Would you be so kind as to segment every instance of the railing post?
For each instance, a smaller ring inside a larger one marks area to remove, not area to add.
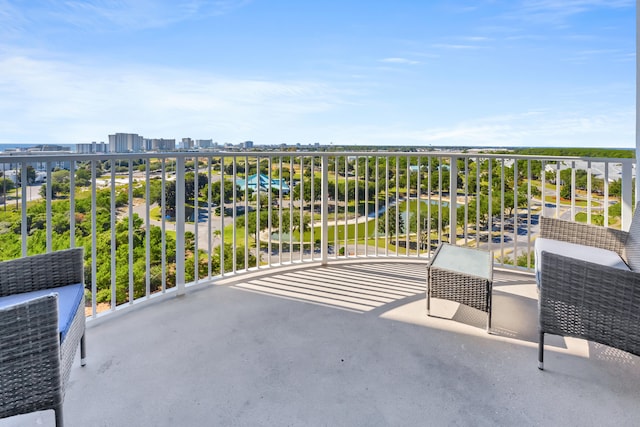
[[[632,163],[628,162],[624,162],[622,165],[622,198],[621,202],[622,226],[622,230],[628,231],[631,225],[632,211],[633,208],[632,203]]]
[[[70,214],[69,219],[70,227],[69,225],[70,233],[70,248],[75,248],[75,230],[76,226],[75,221],[75,190],[76,160],[70,160],[70,206],[69,210]]]
[[[27,242],[28,231],[27,212],[27,205],[26,201],[27,197],[27,190],[26,186],[27,180],[27,164],[23,161],[21,164],[21,212],[21,216],[22,220],[21,225],[22,249],[22,256],[25,257],[27,256],[28,243]],[[47,189],[51,189],[51,182],[49,174],[47,184]],[[50,230],[50,221],[48,224],[47,230]],[[47,204],[47,209],[51,209],[49,207],[50,203]],[[48,253],[50,250],[50,244],[48,247]]]
[[[636,198],[636,202],[640,202],[640,186],[638,180],[638,176],[640,176],[640,110],[638,110],[637,105],[640,105],[640,75],[636,72],[636,94],[635,101],[636,99],[635,120],[635,156],[636,160],[635,164],[636,178],[636,187],[635,192]],[[640,31],[637,30],[640,22],[640,9],[636,0],[636,19],[635,23],[636,29],[636,45],[640,45]],[[636,70],[640,69],[640,59],[636,54]]]
[[[326,265],[328,261],[328,199],[329,195],[328,184],[328,154],[322,154],[321,171],[321,247],[321,261],[322,265]]]
[[[52,166],[50,162],[46,162],[47,172],[47,180],[48,184],[46,188],[46,220],[47,228],[46,239],[46,252],[49,253],[52,251],[52,207],[53,193],[52,170]],[[69,174],[73,174],[72,170]],[[23,198],[23,202],[27,199]],[[24,206],[26,209],[26,204]],[[24,168],[23,171],[24,174]]]
[[[94,213],[91,217],[91,230],[92,234],[91,241],[91,298],[92,316],[95,317],[97,313],[97,253],[97,221],[96,216]],[[91,160],[91,211],[95,213],[97,210],[97,193],[96,160]]]
[[[449,196],[450,201],[449,204],[449,242],[452,244],[456,244],[457,238],[457,174],[458,176],[457,160],[457,156],[452,156],[450,162],[450,172]]]
[[[182,295],[185,291],[185,161],[184,157],[177,157],[176,160],[175,204],[175,219],[176,241],[176,278],[177,294]]]
[[[134,238],[133,203],[133,159],[128,159],[128,231],[129,229],[128,240],[129,249],[128,253],[129,271],[129,303],[133,305],[134,299],[134,268]]]

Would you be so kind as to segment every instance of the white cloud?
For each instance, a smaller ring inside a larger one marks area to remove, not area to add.
[[[397,64],[406,64],[413,65],[421,63],[419,61],[411,60],[406,58],[396,57],[392,57],[388,58],[385,58],[379,61],[381,62]]]
[[[342,94],[332,87],[322,83],[305,81],[278,81],[233,79],[181,69],[138,68],[124,67],[125,73],[120,69],[83,67],[25,57],[14,56],[0,59],[0,124],[5,142],[86,142],[106,139],[107,134],[120,131],[140,133],[150,137],[175,137],[192,132],[203,136],[226,135],[230,138],[251,134],[251,131],[281,126],[285,128],[306,115],[326,111],[342,103]]]
[[[0,36],[13,37],[11,38],[18,36],[22,31],[22,29],[26,23],[26,18],[18,9],[7,0],[0,0]]]
[[[466,37],[461,37],[461,40],[469,41],[470,42],[484,42],[492,40],[488,37],[482,36],[464,36]]]
[[[533,11],[553,12],[565,15],[577,14],[589,10],[597,8],[625,8],[634,6],[634,0],[524,0],[523,7],[528,10]]]
[[[480,49],[481,47],[476,45],[462,44],[444,43],[441,43],[437,44],[433,44],[432,46],[433,48],[444,49],[464,50],[467,49]]]
[[[586,105],[569,112],[546,109],[513,114],[462,118],[454,112],[441,114],[431,119],[435,125],[424,125],[425,121],[418,117],[398,123],[364,93],[357,93],[351,84],[345,90],[324,82],[297,80],[288,81],[236,79],[183,69],[122,65],[118,68],[71,65],[67,62],[36,59],[28,54],[0,57],[0,116],[1,142],[18,143],[68,143],[101,141],[114,132],[135,132],[148,137],[180,138],[186,136],[232,142],[252,139],[262,143],[323,141],[338,144],[517,146],[634,146],[635,107],[613,109],[601,104],[591,110]],[[610,87],[607,92],[627,91],[625,87]]]
[[[634,146],[635,140],[634,131],[635,109],[631,107],[627,110],[611,111],[607,113],[597,114],[570,112],[560,113],[552,111],[532,111],[516,114],[479,118],[450,124],[452,125],[410,130],[405,127],[370,129],[362,139],[377,143],[384,141],[393,141],[397,144],[407,145],[462,146],[597,146],[630,147]],[[611,135],[616,135],[620,139],[612,140]]]
[[[614,9],[625,8],[633,8],[635,4],[635,0],[524,0],[519,8],[513,13],[513,17],[527,21],[542,22],[558,25],[564,25],[569,17],[597,9],[614,8]]]
[[[199,19],[226,14],[249,3],[251,0],[91,0],[69,0],[62,2],[47,0],[34,0],[21,6],[20,10],[14,8],[5,0],[0,0],[0,23],[7,23],[18,22],[12,26],[20,25],[23,32],[28,25],[69,25],[89,31],[119,31],[124,30],[131,31],[143,29],[162,27],[183,21]]]

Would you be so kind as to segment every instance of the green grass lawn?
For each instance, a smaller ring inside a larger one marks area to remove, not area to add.
[[[356,224],[349,224],[345,227],[344,225],[330,225],[328,228],[328,243],[335,243],[336,228],[338,235],[338,244],[344,242],[346,232],[348,243],[353,243],[355,238],[356,228]],[[359,242],[364,242],[372,239],[375,231],[375,221],[361,222],[357,224]],[[224,230],[224,242],[231,243],[233,239],[235,229],[236,241],[244,241],[245,233],[245,227],[235,227],[234,224],[227,224]],[[298,230],[294,230],[291,234],[291,241],[295,244],[300,242],[300,234]],[[311,229],[303,233],[302,237],[303,243],[311,243]],[[319,225],[314,227],[314,238],[319,239],[321,235],[321,228]],[[249,235],[249,242],[255,241],[255,236]],[[288,235],[283,241],[283,243],[289,243]]]
[[[151,209],[150,210],[150,218],[154,220],[161,220],[161,209],[159,206]]]
[[[586,199],[576,198],[575,205],[579,207],[587,207],[588,204]],[[554,203],[555,205],[556,199],[556,195],[550,196],[545,196],[545,203]],[[566,200],[561,198],[560,201],[561,206],[571,206],[571,200]],[[592,199],[591,204],[592,207],[599,207],[603,204],[596,199]]]

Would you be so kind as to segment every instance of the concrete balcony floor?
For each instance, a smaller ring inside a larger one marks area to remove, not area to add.
[[[74,365],[64,404],[66,426],[275,426],[572,425],[637,425],[640,414],[640,358],[607,347],[579,340],[548,336],[544,372],[537,369],[537,302],[533,275],[498,270],[494,274],[493,334],[485,333],[486,314],[445,301],[433,301],[432,312],[446,318],[427,317],[424,297],[426,261],[388,260],[337,262],[324,266],[307,264],[252,273],[218,281],[215,286],[196,288],[179,297],[172,297],[89,323],[87,334],[88,362],[85,368]],[[53,426],[52,410],[1,420],[0,425]]]

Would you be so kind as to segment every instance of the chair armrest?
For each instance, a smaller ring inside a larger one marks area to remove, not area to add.
[[[0,382],[0,418],[54,407],[62,402],[60,364],[60,345],[58,331],[57,308],[57,295],[51,294],[0,309]]]
[[[45,254],[36,255],[0,262],[0,297],[14,294],[58,287],[84,282],[83,248],[77,248],[65,250],[57,251]]]
[[[547,252],[542,252],[540,268],[539,322],[541,331],[559,335],[578,337],[597,342],[636,354],[640,354],[640,327],[638,316],[640,309],[640,273],[605,266]]]
[[[628,235],[628,232],[607,227],[583,224],[554,218],[542,217],[540,224],[540,237],[545,238],[600,248],[616,252],[618,255],[622,256],[622,251]]]

